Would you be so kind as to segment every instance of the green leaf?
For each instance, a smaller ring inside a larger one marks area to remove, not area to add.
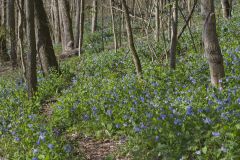
[[[207,150],[207,146],[206,146],[203,148],[202,149],[203,154],[206,154],[208,149]]]

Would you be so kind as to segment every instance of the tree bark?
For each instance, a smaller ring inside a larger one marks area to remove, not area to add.
[[[122,0],[123,7],[125,14],[126,26],[128,38],[129,47],[131,51],[133,59],[133,60],[136,70],[137,75],[140,79],[142,76],[142,69],[139,57],[138,56],[134,43],[132,31],[130,18],[129,13],[128,7],[126,3],[126,0]]]
[[[61,38],[60,22],[59,9],[59,5],[58,0],[54,0],[54,4],[56,5],[53,6],[54,18],[54,26],[55,42],[56,44],[60,43],[62,39]]]
[[[175,0],[173,7],[172,25],[171,43],[170,52],[170,67],[171,69],[175,69],[176,67],[176,58],[177,44],[178,40],[177,36],[178,20],[178,0]]]
[[[223,13],[223,17],[227,19],[231,18],[231,7],[229,1],[230,0],[221,0],[222,7]]]
[[[73,45],[74,41],[73,35],[72,24],[70,15],[69,2],[66,0],[59,0],[59,4],[62,16],[61,15],[62,19],[64,32],[65,46],[62,47],[66,50],[70,50],[73,49]]]
[[[156,42],[159,42],[160,38],[160,6],[159,2],[160,4],[159,0],[155,0],[155,30],[156,34],[155,32],[155,38]]]
[[[98,1],[97,0],[93,0],[92,16],[92,30],[91,28],[93,34],[97,29],[97,25],[98,15]]]
[[[36,34],[37,44],[37,49],[40,56],[42,66],[44,74],[46,75],[50,75],[49,74],[50,69],[58,70],[58,65],[54,51],[51,37],[50,33],[49,24],[48,18],[46,12],[44,8],[43,1],[41,0],[36,0],[34,4],[35,4],[35,9],[36,25],[36,30],[37,36]]]
[[[75,29],[75,36],[74,40],[75,40],[74,44],[74,48],[78,48],[79,44],[79,40],[80,28],[80,12],[81,8],[80,10],[81,2],[82,1],[78,0],[76,3],[76,9],[77,7],[76,14]]]
[[[15,35],[16,37],[15,26],[15,1],[13,0],[8,0],[7,2],[8,6],[7,4],[8,15],[7,13],[8,19],[8,25],[10,37],[10,56],[13,69],[14,68],[18,67],[17,66],[17,61],[16,44],[16,39]]]
[[[80,29],[79,44],[79,57],[82,53],[83,41],[84,28],[85,14],[84,15],[85,9],[85,0],[81,0],[80,16]]]
[[[6,22],[7,24],[6,17],[6,0],[2,0],[1,2],[1,6],[2,10],[0,11],[1,17],[0,15],[1,19],[0,24],[1,24],[0,31],[0,62],[5,62],[10,60],[10,58],[7,53],[6,36]]]
[[[35,34],[34,15],[34,1],[32,0],[26,0],[26,18],[27,36],[28,45],[27,62],[27,71],[26,75],[27,81],[28,94],[29,98],[33,97],[37,89],[37,81],[36,62],[36,52],[37,54],[36,47]]]
[[[117,37],[116,33],[115,20],[115,13],[113,8],[114,6],[114,1],[112,0],[110,0],[111,14],[112,25],[112,29],[114,40],[114,46],[115,52],[117,52],[118,46]]]
[[[225,73],[224,74],[223,56],[222,56],[220,47],[216,31],[216,21],[214,9],[214,1],[212,0],[201,0],[204,13],[204,17],[205,21],[203,33],[203,40],[204,44],[205,54],[208,60],[210,71],[211,79],[211,83],[215,86],[217,86],[219,84],[219,80],[224,77]]]

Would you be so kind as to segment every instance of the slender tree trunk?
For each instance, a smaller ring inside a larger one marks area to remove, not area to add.
[[[8,12],[7,17],[8,15],[8,25],[10,37],[10,56],[13,69],[14,68],[18,67],[17,66],[17,61],[16,44],[16,39],[15,35],[16,37],[15,26],[15,1],[13,0],[9,0],[7,1],[8,7],[7,7]]]
[[[69,2],[68,0],[59,0],[59,4],[62,16],[61,15],[62,19],[64,32],[65,46],[63,46],[65,50],[71,50],[73,49],[73,45],[74,41],[73,36],[72,24],[70,15]]]
[[[34,15],[34,1],[32,0],[26,0],[26,18],[27,36],[28,45],[27,62],[27,74],[26,79],[27,77],[27,82],[28,92],[29,98],[33,97],[37,89],[37,81],[36,62],[36,52],[37,54],[36,47],[35,34]]]
[[[60,22],[59,9],[59,5],[58,0],[53,0],[55,5],[54,5],[53,9],[54,15],[54,28],[55,42],[56,44],[60,43],[62,39],[61,38]]]
[[[0,62],[5,62],[10,60],[10,58],[7,53],[6,38],[6,21],[7,23],[6,18],[6,0],[2,0],[1,2],[1,6],[2,10],[0,11],[1,17],[1,22],[0,20],[1,28],[0,43]]]
[[[85,13],[85,0],[81,0],[80,16],[80,29],[79,44],[79,56],[80,56],[82,52],[83,42],[84,27],[84,22],[85,16],[84,11]]]
[[[24,4],[24,0],[20,0],[16,3],[18,3],[18,18],[19,16],[18,23],[18,38],[19,46],[20,56],[21,66],[24,78],[26,81],[26,65],[25,58],[24,45],[23,47],[24,41],[24,33],[25,21]]]
[[[74,41],[75,39],[74,46],[76,49],[79,45],[79,41],[80,27],[80,12],[81,8],[80,10],[81,5],[81,1],[79,0],[76,2],[77,9],[76,12],[75,30],[77,30],[75,32],[75,36]]]
[[[170,67],[171,69],[175,69],[176,67],[176,58],[177,44],[178,40],[177,39],[178,17],[178,0],[175,0],[173,7],[172,25],[171,43],[170,52]]]
[[[156,34],[155,32],[155,38],[156,42],[159,42],[160,38],[160,6],[159,2],[160,4],[159,0],[155,0],[155,30]]]
[[[204,44],[205,54],[207,57],[209,65],[211,78],[211,83],[215,86],[217,86],[219,84],[219,80],[224,77],[225,73],[224,74],[223,56],[222,56],[220,47],[216,31],[216,21],[214,9],[214,0],[201,0],[203,11],[204,15],[203,16],[205,20],[204,28],[203,33],[203,38]]]
[[[104,19],[105,15],[104,12],[104,8],[101,4],[101,32],[102,46],[103,51],[105,47],[104,40]],[[101,3],[103,4],[104,2],[104,0],[101,0]]]
[[[223,13],[223,17],[227,19],[231,18],[231,7],[229,1],[230,0],[221,0],[222,7]]]
[[[48,75],[51,68],[56,70],[58,69],[58,65],[54,51],[51,37],[50,33],[49,24],[48,18],[46,12],[44,8],[43,2],[42,0],[38,0],[36,1],[35,2],[35,9],[36,25],[37,49],[40,56],[41,61],[43,70],[45,75]]]
[[[172,34],[171,36],[172,32],[172,28],[171,30],[172,24],[172,8],[170,4],[171,2],[171,0],[168,0],[169,8],[168,13],[169,11],[168,22],[168,39],[171,40]]]
[[[91,28],[92,32],[93,33],[96,31],[97,27],[98,13],[98,0],[93,0],[93,4],[92,15],[92,30]]]
[[[187,0],[187,5],[189,16],[191,14],[193,3],[194,0]],[[192,23],[191,19],[189,22],[189,26],[191,27]]]
[[[113,5],[114,1],[112,0],[110,0],[111,14],[112,24],[112,28],[114,39],[114,46],[115,52],[117,52],[118,46],[117,37],[116,33],[115,20],[115,13],[113,7],[115,6]]]
[[[131,21],[130,19],[128,7],[126,3],[126,0],[122,0],[123,8],[125,13],[126,25],[127,32],[128,38],[129,47],[132,53],[133,60],[136,70],[136,72],[139,78],[143,77],[142,76],[142,69],[139,57],[138,56],[134,43],[132,31],[131,25]]]

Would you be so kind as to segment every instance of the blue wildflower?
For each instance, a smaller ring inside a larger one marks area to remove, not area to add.
[[[122,126],[120,124],[116,124],[116,128],[118,129]]]
[[[140,97],[140,99],[143,103],[145,101],[144,97]]]
[[[175,119],[174,122],[175,125],[181,125],[182,123],[180,119]]]
[[[141,129],[143,129],[148,128],[143,124],[145,123],[141,122],[141,127],[140,125]]]
[[[89,116],[86,114],[83,115],[83,120],[86,121],[90,120],[89,119]]]
[[[40,139],[41,140],[45,140],[45,132],[40,132],[39,140]]]
[[[186,111],[186,115],[190,115],[189,116],[193,114],[193,107],[191,106],[187,106]]]
[[[165,120],[167,116],[165,114],[161,114],[159,118],[157,119],[161,120],[159,119]]]
[[[51,151],[54,147],[54,145],[52,144],[48,144],[48,147]]]
[[[240,98],[238,98],[237,101],[238,104],[240,104]]]
[[[138,133],[139,132],[142,130],[138,127],[136,125],[134,128],[134,131]]]
[[[212,122],[212,120],[211,119],[206,117],[203,121],[205,124],[211,124]]]
[[[212,135],[215,137],[219,137],[220,135],[220,133],[218,132],[212,132]]]
[[[112,114],[112,110],[107,110],[106,114],[109,116],[113,115]]]
[[[20,139],[19,137],[15,137],[14,139],[17,143],[18,141],[19,143]]]

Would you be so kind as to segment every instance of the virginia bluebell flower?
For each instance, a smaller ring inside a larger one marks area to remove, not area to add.
[[[54,147],[54,145],[52,144],[48,144],[48,147],[51,151]]]
[[[188,115],[189,116],[194,114],[193,109],[193,107],[191,106],[187,106],[186,111],[186,115]]]
[[[203,122],[206,124],[212,124],[212,120],[210,118],[206,117],[207,118],[203,119]]]
[[[220,135],[220,133],[218,132],[212,132],[212,135],[215,137],[219,137]]]

